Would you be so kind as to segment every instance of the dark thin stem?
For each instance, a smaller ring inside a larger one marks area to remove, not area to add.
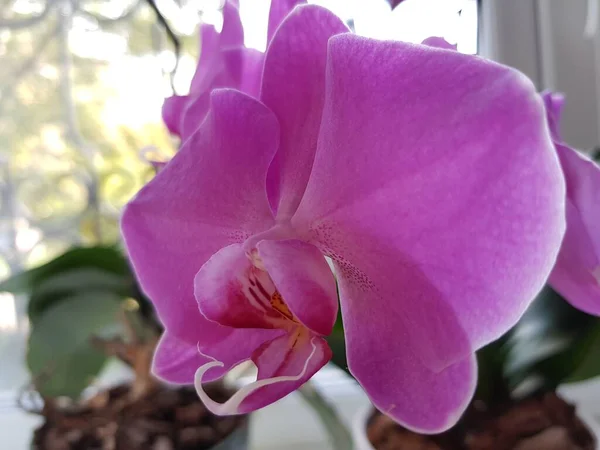
[[[165,18],[156,4],[155,0],[146,0],[149,5],[155,13],[158,21],[165,31],[174,48],[175,56],[175,66],[173,70],[170,75],[171,87],[175,93],[174,82],[174,77],[178,67],[179,63],[180,56],[181,50],[181,45],[179,39],[173,31],[170,26],[168,22]]]

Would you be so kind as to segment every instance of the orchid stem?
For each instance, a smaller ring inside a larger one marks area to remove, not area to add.
[[[298,390],[301,396],[318,415],[328,435],[333,450],[350,450],[354,449],[352,437],[346,426],[341,420],[337,412],[323,396],[318,391],[313,384],[309,381]]]

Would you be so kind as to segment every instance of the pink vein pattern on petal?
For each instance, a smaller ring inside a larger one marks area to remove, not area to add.
[[[277,289],[292,312],[303,324],[314,332],[323,335],[330,334],[336,319],[338,309],[336,284],[331,269],[323,256],[315,246],[298,240],[270,241],[266,240],[259,243],[257,247],[261,259]]]
[[[121,223],[125,244],[142,288],[152,301],[164,325],[174,336],[192,343],[197,343],[197,329],[203,320],[194,297],[194,277],[206,261],[221,248],[236,242],[242,242],[250,235],[271,227],[273,220],[264,189],[267,168],[277,148],[278,136],[278,124],[272,113],[257,101],[236,91],[222,90],[213,92],[210,111],[203,125],[183,146],[177,154],[154,179],[143,188],[125,209]]]
[[[268,275],[254,266],[247,257],[241,244],[232,244],[215,253],[202,267],[195,278],[195,294],[200,310],[205,317],[222,325],[237,328],[276,328],[277,324],[268,321],[271,315],[280,316],[272,309],[270,301],[275,289]]]
[[[339,277],[348,364],[351,372],[364,389],[376,407],[406,427],[418,432],[433,433],[445,431],[455,424],[467,407],[475,390],[477,374],[475,356],[469,353],[445,367],[434,370],[425,363],[421,351],[442,352],[453,345],[467,346],[466,336],[457,329],[456,319],[449,321],[453,314],[436,296],[435,291],[425,283],[413,292],[406,292],[400,282],[395,293],[365,287],[365,281],[351,265],[337,266]],[[422,315],[410,317],[405,313],[406,301],[424,301],[441,309],[430,308],[428,312],[423,308]],[[449,325],[449,331],[440,327],[436,329],[439,333],[437,342],[416,343],[423,336],[427,341],[432,333],[423,330],[433,326],[435,320]],[[399,280],[405,274],[423,278],[416,270],[405,266],[397,266],[400,271],[395,273]],[[384,267],[390,261],[386,258],[379,262]],[[453,343],[448,345],[443,338],[450,339]],[[432,345],[432,349],[426,350],[426,344]],[[412,294],[420,292],[420,299]]]

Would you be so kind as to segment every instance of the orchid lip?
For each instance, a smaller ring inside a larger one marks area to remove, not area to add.
[[[262,380],[258,380],[243,387],[232,396],[229,400],[224,403],[218,403],[211,399],[206,393],[202,387],[203,380],[205,373],[214,368],[224,367],[223,363],[215,359],[200,367],[198,369],[195,375],[195,387],[200,398],[213,414],[222,415],[239,414],[244,413],[240,408],[244,400],[259,388],[277,383],[298,381],[304,377],[308,369],[310,363],[317,350],[314,336],[310,342],[312,349],[299,374],[293,375],[278,376]]]
[[[272,281],[256,247],[246,254],[253,266],[245,275],[243,283],[243,292],[247,300],[252,307],[264,314],[264,319],[272,325],[290,331],[302,326],[294,314],[290,309],[282,295]]]

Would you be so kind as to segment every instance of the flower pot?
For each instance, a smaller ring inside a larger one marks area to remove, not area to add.
[[[367,427],[368,423],[375,411],[372,405],[370,405],[358,411],[352,423],[352,433],[355,445],[355,450],[376,450],[375,448],[371,443],[367,435]],[[600,449],[600,424],[596,418],[588,411],[584,409],[577,412],[577,416],[582,423],[583,423],[595,441],[596,443],[594,447],[596,449]]]
[[[178,388],[161,385],[139,397],[131,398],[131,385],[121,385],[100,392],[85,402],[62,405],[58,402],[47,403],[40,414],[45,418],[44,424],[35,431],[30,450],[101,448],[136,450],[156,450],[160,449],[179,450],[249,450],[249,417],[242,416],[220,417],[212,415],[202,404],[193,388]],[[207,387],[212,396],[221,401],[229,396],[230,392],[221,386],[216,385]]]

